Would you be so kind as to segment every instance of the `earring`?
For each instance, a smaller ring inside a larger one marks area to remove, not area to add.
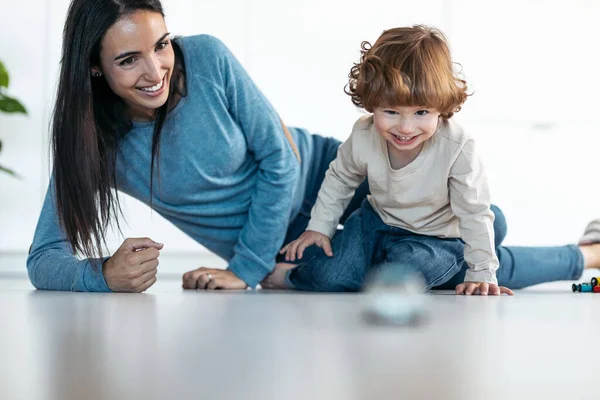
[[[100,77],[102,75],[98,72],[97,72],[93,75],[96,77]]]

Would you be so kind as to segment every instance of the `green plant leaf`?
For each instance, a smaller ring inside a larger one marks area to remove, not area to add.
[[[15,113],[19,112],[22,113],[27,114],[25,107],[17,100],[13,98],[0,94],[0,111],[8,113]]]
[[[5,87],[7,88],[9,84],[9,77],[8,72],[4,66],[4,65],[0,60],[0,87]]]
[[[11,170],[0,165],[0,172],[3,172],[8,174],[18,179],[22,179],[21,178],[18,174]]]

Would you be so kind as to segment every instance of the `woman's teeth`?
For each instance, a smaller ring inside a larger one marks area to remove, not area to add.
[[[401,141],[405,141],[406,142],[410,141],[418,135],[413,136],[409,136],[393,135],[395,138]]]
[[[150,87],[140,88],[140,90],[148,92],[154,92],[162,88],[164,79],[156,85]]]

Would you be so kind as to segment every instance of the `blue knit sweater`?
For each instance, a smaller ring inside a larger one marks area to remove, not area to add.
[[[169,114],[163,128],[161,142],[159,178],[155,172],[153,191],[153,206],[155,210],[195,240],[228,261],[228,268],[252,288],[273,269],[275,256],[284,239],[289,223],[299,211],[306,186],[307,163],[299,163],[283,131],[278,114],[253,82],[240,64],[222,42],[208,34],[177,39],[183,51],[187,74],[187,94]],[[90,260],[77,258],[73,253],[58,222],[53,184],[51,180],[38,223],[27,264],[30,280],[35,287],[41,289],[84,291],[110,291],[99,268],[94,268]],[[117,189],[150,204],[150,169],[153,122],[142,123],[134,122],[133,129],[124,135],[117,160]],[[310,160],[312,148],[309,133],[301,129],[289,128],[303,160]]]

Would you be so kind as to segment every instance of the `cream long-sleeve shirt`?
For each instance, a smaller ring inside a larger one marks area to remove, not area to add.
[[[486,174],[475,148],[473,139],[466,135],[460,126],[452,120],[442,120],[438,131],[424,143],[420,154],[409,165],[397,170],[392,169],[385,140],[376,132],[372,116],[364,116],[356,122],[350,136],[339,148],[337,157],[330,165],[311,214],[311,219],[307,229],[319,232],[332,238],[340,218],[358,186],[368,177],[371,194],[367,198],[384,223],[420,234],[445,238],[461,238],[465,243],[464,257],[469,267],[464,281],[497,283],[496,273],[499,263],[495,250],[493,225],[494,215],[490,208],[490,194]]]

